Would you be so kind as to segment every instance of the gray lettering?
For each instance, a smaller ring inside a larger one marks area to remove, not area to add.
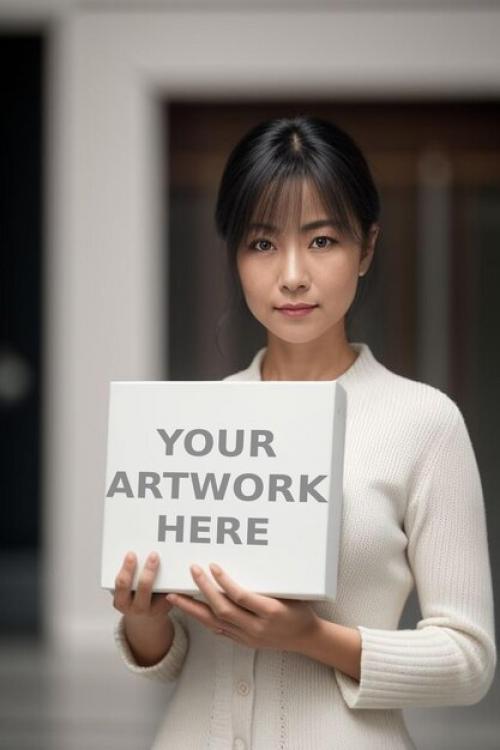
[[[173,499],[179,499],[180,483],[180,478],[187,478],[190,474],[183,472],[163,472],[163,478],[172,478],[172,486],[171,495]]]
[[[203,522],[210,524],[211,518],[210,516],[193,516],[191,519],[191,530],[190,539],[191,543],[210,543],[210,538],[204,538],[199,536],[200,532],[210,532],[210,525],[204,527],[200,527],[200,524]]]
[[[178,542],[182,542],[184,534],[184,516],[178,516],[175,524],[171,525],[167,525],[167,515],[159,515],[158,520],[158,541],[162,542],[166,541],[166,531],[175,531],[176,536],[175,541]]]
[[[195,429],[188,432],[185,438],[185,447],[188,454],[195,456],[201,456],[209,454],[213,447],[213,438],[210,432],[204,429]],[[198,450],[193,447],[193,440],[198,435],[205,437],[205,446]]]
[[[236,531],[239,527],[239,519],[232,517],[217,517],[217,535],[216,544],[224,544],[224,535],[229,534],[232,540],[236,544],[243,544]],[[227,528],[228,525],[231,528]]]
[[[243,452],[244,438],[244,432],[241,428],[236,430],[236,444],[234,450],[230,451],[227,445],[227,429],[222,429],[224,430],[219,430],[218,447],[221,454],[225,456],[234,456],[239,455]]]
[[[160,481],[160,474],[153,472],[139,472],[138,495],[139,498],[144,498],[146,490],[149,489],[157,499],[162,497],[162,496],[157,486]]]
[[[224,498],[227,487],[230,477],[230,473],[224,473],[223,478],[219,486],[217,486],[214,473],[207,474],[203,483],[203,486],[200,486],[200,481],[198,473],[191,473],[192,486],[195,499],[205,499],[209,484],[211,487],[214,500],[223,500]]]
[[[250,473],[245,474],[242,474],[237,477],[234,482],[234,493],[240,500],[251,501],[255,500],[263,494],[263,481],[258,475]],[[248,478],[255,482],[255,490],[251,496],[245,496],[242,492],[242,487],[243,481]]]
[[[257,456],[259,447],[264,449],[268,456],[276,457],[276,454],[270,444],[274,438],[273,433],[269,430],[251,430],[251,443],[250,456]]]
[[[183,429],[176,429],[171,438],[163,428],[157,428],[157,432],[159,433],[163,440],[165,444],[166,448],[165,455],[173,455],[173,446],[183,432]]]
[[[295,502],[293,495],[288,491],[288,487],[292,484],[292,479],[290,476],[282,474],[269,474],[269,501],[276,501],[276,496],[278,492],[282,493],[287,502]]]
[[[114,494],[120,493],[124,493],[127,497],[132,498],[133,494],[132,489],[127,476],[126,472],[118,471],[115,475],[111,483],[111,485],[105,497],[113,497]]]
[[[269,520],[268,518],[248,518],[247,541],[247,545],[268,545],[268,539],[256,539],[256,534],[267,534],[268,528],[263,529],[257,528],[258,523],[268,524]]]
[[[327,475],[319,475],[315,478],[313,480],[309,481],[308,475],[300,474],[300,502],[307,502],[307,495],[310,494],[319,502],[328,502],[326,498],[319,494],[313,487],[313,486],[327,477]]]

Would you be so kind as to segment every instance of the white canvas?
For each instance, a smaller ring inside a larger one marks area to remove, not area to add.
[[[345,390],[335,381],[157,381],[153,382],[113,381],[110,385],[107,457],[104,502],[101,587],[111,589],[128,549],[139,557],[133,587],[150,551],[157,551],[161,559],[153,591],[199,594],[188,567],[194,562],[208,569],[208,563],[217,562],[244,588],[271,596],[314,600],[335,599],[342,513],[344,446],[347,399]]]

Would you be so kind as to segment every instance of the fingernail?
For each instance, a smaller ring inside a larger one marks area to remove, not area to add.
[[[213,573],[215,573],[215,575],[220,575],[222,574],[222,570],[218,565],[214,563],[210,563],[210,568]]]
[[[127,563],[130,563],[134,561],[134,555],[132,552],[128,552],[125,559]]]
[[[196,576],[198,576],[202,574],[202,572],[201,568],[197,565],[192,565],[191,568],[192,573]]]
[[[173,603],[177,600],[177,596],[174,594],[168,594],[167,596],[166,594],[166,599]]]

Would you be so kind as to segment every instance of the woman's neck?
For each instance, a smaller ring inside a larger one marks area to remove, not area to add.
[[[266,350],[261,363],[261,379],[278,381],[283,380],[333,380],[339,377],[352,366],[358,354],[344,337],[341,341],[328,343],[315,341],[302,344],[292,344],[276,338],[268,338]]]

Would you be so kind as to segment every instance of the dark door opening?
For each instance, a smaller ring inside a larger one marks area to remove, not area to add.
[[[0,462],[2,520],[0,526],[0,634],[39,636],[40,626],[39,609],[40,497],[40,444],[42,321],[41,276],[42,268],[42,116],[43,38],[38,34],[0,34],[0,240],[2,260],[1,283],[0,390],[0,410],[2,449]]]
[[[353,318],[348,340],[365,340],[382,363],[404,376],[420,380],[419,340],[430,340],[433,326],[443,329],[438,346],[429,346],[430,361],[441,356],[441,343],[448,366],[443,382],[429,383],[445,389],[463,411],[476,450],[483,483],[490,541],[497,539],[500,519],[494,503],[500,489],[497,450],[497,374],[500,367],[498,288],[500,284],[500,210],[500,102],[496,101],[275,101],[170,101],[164,103],[169,172],[164,202],[168,209],[168,310],[164,310],[169,330],[168,362],[164,375],[171,379],[217,379],[248,365],[257,348],[266,344],[263,329],[250,318],[230,316],[221,331],[222,355],[216,344],[216,325],[226,305],[225,256],[215,234],[213,217],[218,183],[230,150],[253,125],[269,118],[308,114],[331,119],[353,136],[367,157],[382,199],[381,232],[364,297]],[[444,285],[432,278],[434,252],[446,254],[447,277]],[[421,283],[421,255],[429,234],[432,241],[427,271],[429,288]],[[422,308],[436,300],[450,323],[422,315]],[[490,544],[492,568],[499,569],[498,545]],[[451,176],[442,186],[440,174],[443,163]],[[447,232],[430,232],[442,222]]]

